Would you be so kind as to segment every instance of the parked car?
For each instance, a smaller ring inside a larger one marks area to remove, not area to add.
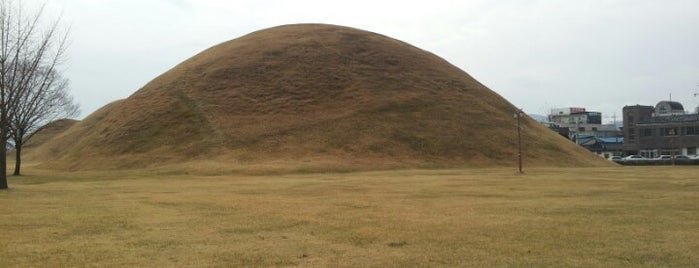
[[[652,159],[654,160],[671,160],[673,157],[674,156],[668,155],[661,155]],[[674,158],[677,160],[685,160],[690,159],[688,156],[682,155],[675,155]]]
[[[630,155],[623,158],[623,161],[641,161],[646,160],[648,159],[640,155]]]
[[[659,156],[651,159],[654,160],[671,160],[672,158],[672,156],[670,155],[661,155]]]
[[[622,157],[620,156],[612,156],[608,159],[611,161],[616,162],[623,161]]]

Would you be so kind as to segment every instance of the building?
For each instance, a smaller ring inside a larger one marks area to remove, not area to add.
[[[597,112],[588,112],[585,108],[573,107],[568,108],[558,108],[552,109],[548,117],[549,122],[560,124],[601,124],[602,118],[601,113]]]
[[[602,125],[602,115],[598,112],[588,112],[585,108],[575,107],[568,108],[554,108],[548,116],[549,122],[557,126],[559,134],[563,135],[574,141],[576,136],[581,135],[599,137],[616,137],[620,136],[618,129],[610,125]]]
[[[598,137],[586,135],[577,135],[576,138],[576,143],[582,146],[590,151],[595,153],[606,158],[613,156],[621,155],[622,151],[623,143],[623,137]]]
[[[661,155],[696,155],[699,144],[699,114],[686,114],[683,107],[680,103],[669,101],[661,101],[655,107],[639,105],[631,106],[625,106],[623,109],[624,123],[623,131],[624,139],[623,151],[627,154],[639,154],[646,157],[655,157]]]
[[[569,138],[574,139],[578,136],[589,136],[603,138],[620,137],[621,134],[618,128],[614,125],[590,124],[560,124],[559,127],[567,128],[569,131]]]
[[[575,141],[577,136],[608,137],[620,137],[621,134],[615,125],[602,125],[602,114],[599,112],[592,112],[588,111],[584,108],[574,107],[568,108],[553,108],[548,116],[549,122],[548,124],[558,127],[558,132],[569,139]],[[550,128],[555,130],[555,128],[549,127]]]
[[[599,112],[591,112],[579,107],[571,107],[569,108],[553,108],[548,116],[549,124],[557,127],[557,132],[561,135],[593,152],[606,157],[613,155],[621,155],[622,152],[621,147],[623,142],[622,135],[616,125],[602,125],[602,114]],[[555,130],[552,126],[550,128]]]

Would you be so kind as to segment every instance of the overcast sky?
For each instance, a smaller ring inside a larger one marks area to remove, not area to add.
[[[602,112],[605,121],[611,121],[614,114],[621,118],[621,108],[626,105],[655,105],[658,101],[672,99],[681,102],[688,111],[699,105],[699,68],[699,0],[663,0],[527,1],[523,0],[409,1],[311,1],[143,0],[50,0],[46,17],[55,19],[61,12],[63,25],[70,28],[71,44],[64,74],[70,79],[72,92],[82,108],[81,118],[110,102],[127,97],[157,76],[204,49],[254,31],[279,25],[298,23],[326,23],[348,26],[379,33],[407,42],[436,54],[460,68],[528,113],[545,114],[554,107],[585,107],[589,110]],[[44,2],[39,0],[20,0],[26,3]]]

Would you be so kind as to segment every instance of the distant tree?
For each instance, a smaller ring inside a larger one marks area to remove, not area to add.
[[[54,120],[77,115],[79,111],[78,105],[74,103],[73,99],[67,91],[68,81],[62,77],[57,71],[49,68],[41,68],[19,97],[20,101],[13,108],[11,113],[10,132],[10,137],[14,143],[15,153],[15,167],[13,175],[20,175],[22,147],[41,127]]]
[[[44,10],[44,6],[40,7],[37,12],[25,14],[20,1],[6,0],[0,0],[0,144],[6,145],[11,137],[13,119],[17,117],[14,113],[20,110],[18,107],[32,94],[28,92],[45,86],[39,86],[41,81],[51,80],[52,76],[58,72],[57,68],[65,56],[66,48],[67,33],[60,33],[58,28],[59,20],[49,24],[42,24],[41,18]],[[0,189],[7,189],[7,146],[0,146]],[[46,30],[41,30],[42,26],[47,26]]]

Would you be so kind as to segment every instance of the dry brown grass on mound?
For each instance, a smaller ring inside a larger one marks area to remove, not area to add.
[[[40,128],[24,145],[23,149],[29,149],[41,146],[57,136],[58,136],[80,121],[71,119],[60,119],[51,122]]]
[[[267,165],[279,161],[305,168],[315,159],[322,159],[331,166],[351,166],[361,169],[432,166],[509,166],[516,156],[515,122],[512,116],[514,106],[455,66],[428,52],[386,36],[350,28],[329,25],[303,24],[282,26],[259,31],[215,46],[189,59],[153,80],[127,99],[111,104],[92,115],[46,146],[56,161],[37,154],[36,161],[47,161],[53,167],[76,169],[135,168],[210,159],[231,164]],[[527,118],[523,123],[527,160],[532,165],[581,166],[603,166],[609,164]]]

